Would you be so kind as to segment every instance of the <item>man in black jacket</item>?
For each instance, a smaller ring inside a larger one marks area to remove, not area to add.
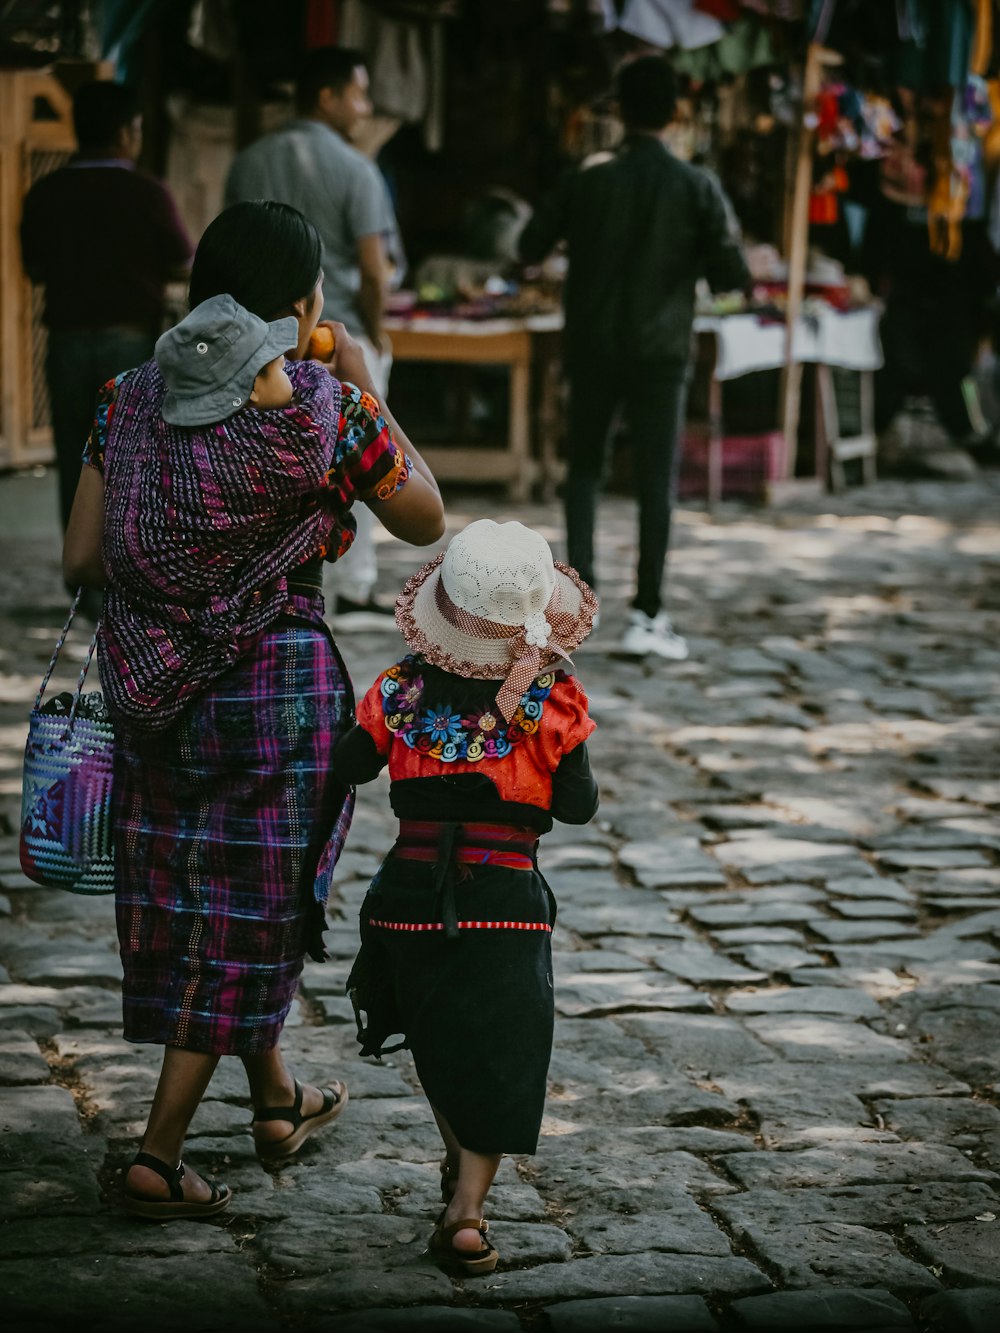
[[[688,656],[687,642],[675,631],[660,604],[688,383],[696,282],[703,275],[715,291],[745,288],[750,279],[730,209],[714,177],[673,157],[663,139],[675,113],[676,83],[672,68],[660,56],[642,56],[621,67],[615,86],[627,133],[621,147],[566,174],[541,204],[519,239],[520,257],[528,263],[541,261],[561,238],[567,240],[569,264],[565,290],[565,363],[570,389],[568,474],[564,494],[569,562],[594,587],[594,526],[612,423],[623,408],[632,447],[639,507],[639,554],[636,592],[622,646],[624,652],[680,660]]]

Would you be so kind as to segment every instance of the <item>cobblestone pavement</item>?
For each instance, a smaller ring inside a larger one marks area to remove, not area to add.
[[[286,1038],[299,1077],[346,1076],[353,1092],[347,1115],[288,1166],[264,1170],[253,1156],[246,1091],[237,1062],[224,1060],[194,1124],[188,1158],[235,1187],[233,1208],[216,1223],[155,1225],[125,1219],[115,1204],[154,1081],[159,1052],[121,1041],[112,903],[35,889],[18,873],[15,837],[25,716],[64,611],[48,520],[52,480],[29,476],[0,480],[0,745],[0,909],[6,918],[0,949],[0,1303],[11,1329],[332,1329],[659,1330],[993,1330],[1000,1327],[1000,776],[997,771],[1000,661],[1000,477],[966,485],[884,485],[779,511],[682,512],[673,567],[675,618],[693,646],[688,664],[639,664],[614,657],[625,596],[606,596],[602,628],[577,658],[600,728],[591,745],[603,803],[592,827],[558,830],[543,843],[542,864],[557,890],[557,1033],[544,1138],[536,1158],[504,1160],[489,1212],[503,1263],[493,1278],[462,1283],[443,1277],[423,1253],[436,1210],[438,1142],[407,1056],[361,1063],[343,990],[364,886],[391,837],[384,783],[365,789],[342,866],[326,965],[308,965]],[[610,501],[601,555],[606,590],[630,582],[630,506]],[[365,686],[398,647],[395,638],[353,636],[343,641],[356,682]],[[385,590],[419,562],[408,548],[385,548]],[[499,508],[559,538],[555,508]],[[457,499],[452,524],[498,511],[497,501]]]

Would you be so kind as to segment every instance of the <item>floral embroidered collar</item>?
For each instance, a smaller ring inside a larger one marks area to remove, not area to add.
[[[385,725],[398,738],[414,750],[445,763],[461,760],[474,763],[486,759],[499,759],[510,753],[514,746],[536,732],[543,714],[545,702],[555,683],[565,675],[561,672],[550,671],[538,677],[523,694],[510,722],[506,723],[494,704],[479,708],[463,716],[444,704],[434,708],[423,706],[424,685],[418,656],[411,655],[386,670],[380,687]]]

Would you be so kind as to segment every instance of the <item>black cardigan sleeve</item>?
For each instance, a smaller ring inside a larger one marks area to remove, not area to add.
[[[374,780],[387,762],[387,757],[379,753],[372,737],[363,727],[356,725],[340,739],[334,748],[332,756],[332,768],[338,779],[346,786],[354,786]]]
[[[571,824],[585,824],[595,815],[599,802],[599,790],[591,771],[586,743],[582,742],[563,756],[553,776],[553,786],[551,812],[554,819]]]

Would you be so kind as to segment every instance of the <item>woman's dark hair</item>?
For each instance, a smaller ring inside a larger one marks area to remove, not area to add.
[[[125,86],[107,81],[94,81],[81,86],[74,97],[73,106],[74,131],[80,149],[105,149],[114,145],[120,130],[129,127],[140,111],[137,94]]]
[[[205,230],[194,256],[188,299],[192,308],[213,296],[228,293],[240,304],[262,319],[272,320],[286,314],[293,302],[311,295],[321,271],[322,244],[317,230],[297,209],[274,200],[239,202],[225,209]]]
[[[436,709],[449,708],[462,714],[474,712],[478,709],[492,706],[503,683],[502,679],[482,680],[465,677],[451,673],[429,663],[420,656],[420,671],[424,684],[422,707]]]
[[[623,119],[627,128],[638,130],[657,131],[664,129],[674,118],[677,98],[677,79],[672,66],[659,55],[645,55],[631,60],[619,69],[615,84],[616,94]]]

